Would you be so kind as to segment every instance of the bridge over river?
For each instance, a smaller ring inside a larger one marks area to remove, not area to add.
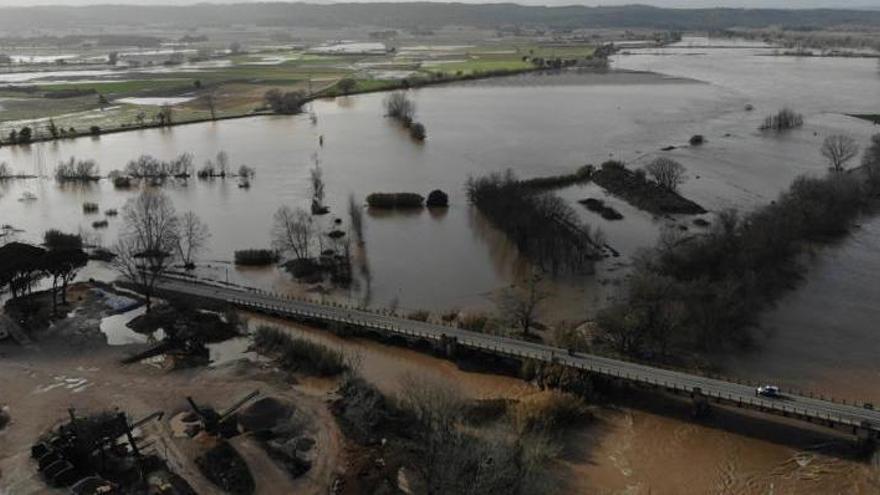
[[[572,367],[614,379],[690,396],[699,407],[710,401],[736,407],[746,408],[826,426],[848,429],[862,441],[873,442],[880,437],[880,412],[873,409],[870,405],[842,402],[787,392],[780,398],[757,397],[754,385],[734,382],[640,364],[586,353],[571,353],[565,349],[499,336],[482,334],[444,325],[411,320],[361,309],[322,304],[251,289],[236,288],[218,284],[165,278],[158,285],[158,290],[200,297],[232,305],[243,309],[290,318],[350,325],[392,336],[398,336],[409,339],[420,339],[477,350],[496,355],[530,359]]]

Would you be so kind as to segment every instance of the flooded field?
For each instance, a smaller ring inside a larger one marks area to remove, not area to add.
[[[374,213],[366,215],[366,252],[372,276],[371,303],[381,306],[397,300],[402,308],[491,306],[490,293],[513,282],[527,267],[514,248],[467,203],[462,187],[467,177],[510,168],[524,178],[566,173],[581,165],[616,158],[638,166],[661,154],[675,158],[689,169],[682,193],[712,211],[732,206],[746,209],[771,200],[799,174],[823,174],[827,166],[817,149],[827,134],[845,132],[863,143],[878,128],[844,114],[880,112],[880,75],[876,59],[775,57],[771,49],[753,45],[709,47],[701,40],[687,40],[678,47],[636,50],[615,57],[612,72],[520,76],[421,89],[412,93],[429,137],[423,145],[411,140],[405,131],[382,116],[382,93],[314,102],[315,124],[307,116],[253,118],[0,149],[0,159],[21,172],[50,175],[57,161],[72,156],[96,160],[105,174],[144,152],[166,160],[182,152],[193,152],[198,164],[226,149],[234,165],[247,164],[257,170],[251,189],[239,189],[235,180],[190,181],[164,185],[179,211],[196,211],[209,225],[213,234],[204,274],[280,290],[293,290],[289,278],[278,270],[236,270],[230,263],[234,249],[268,246],[272,213],[283,204],[306,207],[308,170],[316,153],[325,173],[331,217],[344,216],[349,194],[361,201],[371,192],[445,190],[452,203],[446,212]],[[748,427],[732,433],[648,412],[626,409],[607,413],[600,426],[580,432],[585,448],[569,465],[587,493],[877,493],[878,467],[823,454],[822,446],[792,445],[762,438],[764,431]],[[804,283],[762,319],[758,350],[725,362],[728,374],[803,388],[852,399],[880,401],[877,322],[880,220],[873,218],[840,245],[819,249]],[[650,246],[667,220],[656,219],[590,185],[559,191],[589,224],[600,227],[622,256],[602,263],[597,274],[558,283],[559,311],[567,317],[589,317],[613,292],[606,280],[619,277],[638,248]],[[61,186],[47,178],[0,182],[0,223],[23,229],[22,238],[36,241],[46,228],[81,229],[108,246],[115,240],[119,220],[111,218],[109,227],[95,231],[91,224],[104,216],[83,214],[82,202],[96,201],[102,210],[121,207],[136,191],[116,191],[107,180],[85,186]],[[390,384],[402,372],[428,369],[458,381],[480,396],[488,390],[514,394],[524,385],[511,379],[463,375],[451,363],[362,342],[366,376]],[[756,130],[763,118],[786,104],[805,115],[804,127],[781,136],[765,135]],[[607,222],[575,203],[587,197],[601,197],[625,215],[621,222]],[[708,142],[699,148],[686,145],[693,134],[703,134]],[[37,200],[21,201],[28,192]]]

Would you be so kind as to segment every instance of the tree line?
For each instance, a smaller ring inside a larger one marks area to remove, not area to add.
[[[520,252],[543,269],[557,273],[563,271],[581,272],[590,270],[594,261],[600,256],[599,234],[581,223],[575,211],[564,200],[553,194],[536,190],[518,180],[511,170],[502,174],[496,173],[476,178],[472,177],[467,180],[466,191],[470,202],[475,206],[516,245]]]
[[[863,157],[863,168],[848,172],[833,167],[824,177],[799,177],[773,202],[746,214],[731,209],[720,212],[707,234],[689,235],[673,230],[664,231],[655,247],[637,259],[634,270],[623,286],[623,300],[602,312],[598,319],[603,339],[619,352],[639,356],[668,358],[677,350],[705,352],[748,343],[751,338],[748,328],[756,323],[758,315],[798,281],[804,269],[797,261],[807,243],[824,241],[845,235],[854,221],[880,192],[880,134],[873,137]]]

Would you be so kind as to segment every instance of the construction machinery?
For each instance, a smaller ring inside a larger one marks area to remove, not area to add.
[[[211,435],[227,437],[234,436],[238,433],[236,425],[227,420],[236,412],[249,402],[261,395],[259,390],[255,390],[220,413],[208,407],[199,406],[190,396],[186,398],[194,414],[200,419],[203,430]],[[199,431],[192,431],[190,435],[194,436]]]
[[[115,493],[119,484],[143,478],[146,460],[142,453],[144,445],[139,445],[135,433],[136,429],[151,421],[162,419],[163,412],[155,412],[136,422],[130,424],[124,412],[107,412],[88,417],[78,417],[72,407],[68,410],[69,422],[62,424],[31,447],[31,455],[37,462],[39,470],[49,485],[55,487],[77,486],[73,493]]]

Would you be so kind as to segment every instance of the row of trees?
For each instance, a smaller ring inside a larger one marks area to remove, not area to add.
[[[87,257],[82,248],[82,239],[79,235],[65,234],[56,230],[50,230],[44,234],[44,247],[35,246],[16,242],[12,242],[0,247],[0,286],[8,285],[14,299],[30,293],[32,287],[42,278],[49,277],[52,281],[51,293],[53,313],[57,311],[59,295],[62,303],[66,304],[67,286],[75,277],[78,272],[87,262]]]
[[[95,160],[78,160],[72,156],[69,160],[60,162],[55,170],[55,179],[59,182],[90,181],[94,181],[100,179],[99,169]]]
[[[575,211],[563,200],[554,194],[537,191],[522,184],[510,170],[503,174],[494,173],[487,176],[467,179],[466,188],[469,201],[474,205],[517,246],[520,252],[542,268],[556,273],[564,270],[578,272],[589,270],[594,260],[600,256],[600,235],[581,223]]]
[[[167,161],[160,160],[148,154],[144,154],[135,159],[131,160],[126,164],[125,173],[129,176],[135,178],[157,178],[162,179],[170,177],[186,178],[190,176],[193,166],[193,155],[190,153],[182,153],[176,157]]]
[[[824,240],[845,234],[851,223],[863,210],[869,198],[880,193],[880,134],[874,137],[863,158],[864,174],[831,172],[822,178],[800,177],[774,202],[744,215],[734,210],[721,212],[711,229],[704,235],[690,236],[674,230],[665,231],[654,249],[638,259],[632,275],[626,280],[624,301],[602,312],[598,320],[604,337],[622,353],[669,356],[674,349],[711,350],[748,342],[750,338],[747,328],[754,323],[758,314],[775,300],[799,278],[802,268],[797,261],[805,242]]]
[[[404,127],[409,129],[410,134],[415,140],[423,141],[427,136],[425,125],[415,121],[416,109],[415,102],[411,100],[405,91],[395,91],[388,95],[384,100],[384,105],[387,116],[400,122]]]

